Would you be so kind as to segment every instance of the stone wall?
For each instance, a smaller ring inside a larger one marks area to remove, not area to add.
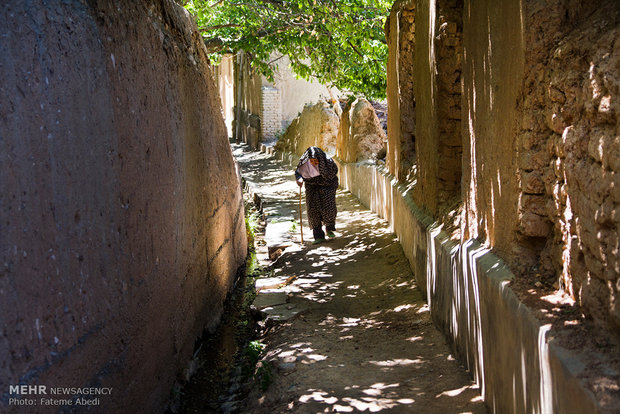
[[[171,1],[89,2],[33,1],[6,1],[0,12],[0,186],[0,382],[2,413],[14,410],[7,406],[9,385],[26,384],[53,387],[114,387],[111,396],[101,396],[100,412],[162,412],[174,381],[192,355],[196,337],[219,322],[223,302],[247,253],[241,191],[203,42],[183,10]],[[56,412],[63,407],[37,407],[38,412]]]

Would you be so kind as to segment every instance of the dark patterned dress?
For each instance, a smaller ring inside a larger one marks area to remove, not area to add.
[[[306,202],[308,219],[315,239],[325,239],[325,234],[321,227],[324,223],[327,232],[335,230],[335,221],[337,213],[336,198],[335,198],[338,185],[338,168],[335,162],[330,158],[319,148],[314,146],[308,148],[301,157],[299,162],[295,171],[295,175],[298,180],[302,178],[306,186]],[[309,158],[314,158],[318,160],[319,175],[311,178],[303,178],[299,171],[300,167],[311,159]]]

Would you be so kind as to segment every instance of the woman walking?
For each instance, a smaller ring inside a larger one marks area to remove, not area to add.
[[[338,168],[335,162],[324,153],[320,148],[313,146],[307,149],[301,157],[295,172],[297,183],[300,187],[306,184],[306,204],[309,223],[314,235],[314,244],[323,243],[326,235],[322,228],[324,224],[329,239],[335,237],[335,222],[337,211],[335,196],[338,185]]]

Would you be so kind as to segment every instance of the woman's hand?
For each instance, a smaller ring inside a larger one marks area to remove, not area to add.
[[[301,188],[303,185],[303,179],[299,178],[301,179],[296,180],[297,185]]]

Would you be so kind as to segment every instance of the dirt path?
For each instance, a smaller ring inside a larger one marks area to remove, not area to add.
[[[261,195],[268,221],[266,237],[272,251],[280,247],[282,254],[271,266],[272,278],[256,282],[264,288],[257,298],[273,316],[297,314],[269,329],[261,340],[266,346],[263,358],[270,386],[264,392],[257,386],[243,402],[242,412],[257,413],[379,412],[457,413],[462,412],[485,413],[486,409],[468,374],[452,357],[443,337],[433,326],[422,294],[418,289],[401,247],[385,222],[361,206],[350,193],[339,190],[337,200],[339,211],[337,222],[339,238],[313,247],[310,229],[305,226],[306,246],[299,247],[299,232],[290,232],[297,214],[297,189],[290,169],[281,167],[272,156],[248,151],[247,147],[234,145],[233,149],[245,178],[254,192]],[[288,286],[272,288],[287,281]]]

